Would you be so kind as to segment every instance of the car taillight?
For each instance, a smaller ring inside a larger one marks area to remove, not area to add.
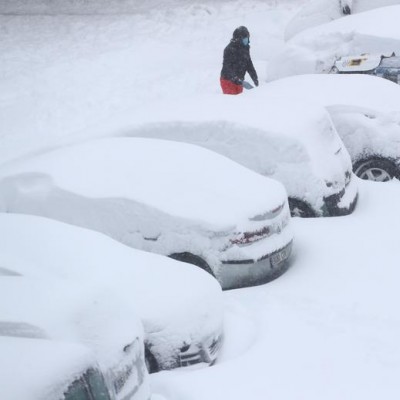
[[[345,184],[346,186],[350,183],[351,179],[351,173],[350,171],[346,171],[345,176]]]
[[[266,237],[270,236],[271,232],[271,228],[269,227],[265,227],[261,229],[256,231],[250,232],[245,232],[240,234],[236,237],[230,240],[232,244],[247,244],[252,243],[265,238]]]

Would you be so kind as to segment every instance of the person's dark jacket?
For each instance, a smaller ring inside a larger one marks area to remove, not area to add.
[[[224,50],[223,61],[223,66],[221,72],[221,78],[232,82],[236,84],[242,84],[247,71],[254,82],[258,86],[258,77],[250,56],[250,45],[244,46],[240,38],[233,38]]]

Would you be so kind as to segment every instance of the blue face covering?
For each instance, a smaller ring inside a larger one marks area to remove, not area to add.
[[[249,44],[249,39],[248,37],[244,37],[243,39],[242,37],[242,43],[244,46],[248,46]]]

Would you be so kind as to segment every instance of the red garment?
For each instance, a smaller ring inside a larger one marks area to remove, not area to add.
[[[236,84],[228,80],[224,79],[221,78],[220,81],[221,87],[224,94],[236,95],[242,93],[243,91],[243,86],[241,85]]]

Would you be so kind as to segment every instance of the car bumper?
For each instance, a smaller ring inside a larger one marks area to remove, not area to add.
[[[210,337],[200,344],[192,344],[186,351],[182,351],[179,353],[178,366],[181,367],[186,367],[195,365],[203,363],[206,364],[211,365],[215,363],[217,359],[220,349],[222,345],[222,334],[217,335]]]
[[[288,269],[289,265],[288,261],[292,250],[292,240],[287,245],[257,260],[240,260],[224,261],[223,260],[218,272],[218,279],[223,289],[232,289],[253,286],[263,284],[273,280],[280,276]]]
[[[356,179],[352,178],[347,186],[339,192],[333,195],[324,198],[323,216],[341,216],[351,214],[354,210],[356,206],[358,199],[358,190],[357,183]]]

